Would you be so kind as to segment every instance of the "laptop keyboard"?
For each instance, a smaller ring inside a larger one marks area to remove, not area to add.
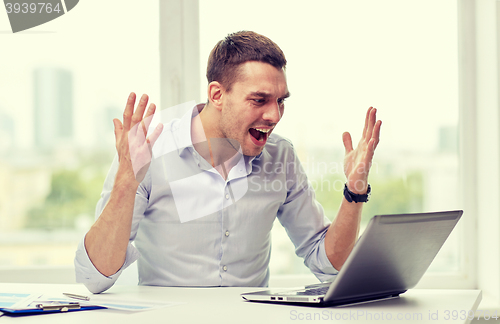
[[[329,286],[324,286],[326,287],[314,288],[308,289],[303,291],[299,291],[295,293],[298,295],[325,295],[329,288]]]
[[[279,295],[306,295],[310,296],[319,295],[325,295],[327,292],[332,282],[326,282],[328,283],[324,283],[309,285],[299,290],[294,290],[282,291],[278,293],[275,294]]]

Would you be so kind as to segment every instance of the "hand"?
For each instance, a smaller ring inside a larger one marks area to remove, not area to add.
[[[156,109],[155,105],[151,103],[143,119],[143,117],[146,106],[148,102],[148,97],[145,93],[141,98],[134,113],[134,108],[136,97],[135,93],[132,92],[129,96],[123,116],[123,124],[117,119],[113,120],[115,131],[116,146],[119,158],[120,168],[124,168],[126,173],[133,177],[138,183],[142,182],[149,167],[152,157],[152,147],[162,131],[163,126],[160,122],[153,132],[146,138],[148,128],[153,118]]]
[[[356,149],[353,149],[351,136],[348,131],[343,134],[343,141],[345,149],[344,167],[344,171],[347,178],[347,185],[350,191],[359,194],[364,194],[367,192],[368,180],[368,175],[372,162],[374,152],[379,142],[380,130],[382,122],[380,120],[376,121],[376,108],[370,107],[367,112],[362,137]]]

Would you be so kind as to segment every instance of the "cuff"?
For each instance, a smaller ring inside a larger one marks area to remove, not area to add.
[[[326,252],[324,240],[326,232],[325,232],[319,242],[319,245],[317,253],[316,262],[316,266],[310,268],[316,277],[322,282],[333,280],[339,271],[335,268],[333,266],[327,257]]]
[[[76,282],[82,283],[93,293],[100,293],[110,288],[116,282],[122,271],[139,258],[140,254],[134,246],[129,242],[128,244],[125,261],[121,268],[114,274],[110,276],[105,276],[98,271],[93,264],[88,255],[84,244],[85,238],[83,238],[80,242],[77,249],[74,262],[76,278]]]

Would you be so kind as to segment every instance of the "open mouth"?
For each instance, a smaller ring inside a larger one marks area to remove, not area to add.
[[[251,128],[250,128],[249,131],[249,132],[254,143],[258,145],[264,145],[267,140],[269,133],[272,129]]]

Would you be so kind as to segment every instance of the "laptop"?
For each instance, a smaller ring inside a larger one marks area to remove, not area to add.
[[[440,212],[387,215],[377,215],[372,218],[363,234],[357,242],[342,268],[332,281],[303,287],[283,289],[274,289],[241,294],[244,299],[250,301],[300,305],[337,306],[362,303],[395,298],[409,289],[414,288],[426,271],[453,229],[463,214],[462,210]]]

